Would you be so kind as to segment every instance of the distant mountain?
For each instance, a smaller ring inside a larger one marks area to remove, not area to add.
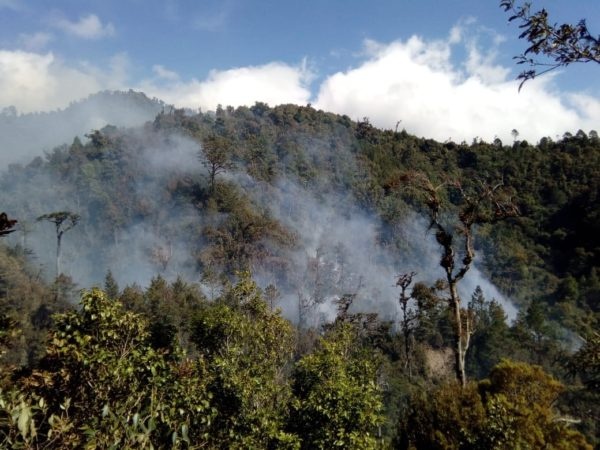
[[[43,155],[43,152],[65,143],[70,144],[75,136],[81,137],[92,130],[101,128],[108,124],[120,127],[133,127],[153,119],[166,105],[161,100],[148,98],[143,92],[127,91],[104,91],[91,95],[85,99],[72,103],[64,109],[50,112],[38,112],[18,115],[14,107],[4,108],[0,114],[0,170],[14,163],[27,163],[34,157]]]

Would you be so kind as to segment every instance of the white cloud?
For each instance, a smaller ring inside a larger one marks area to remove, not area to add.
[[[117,88],[125,87],[126,56],[117,55],[109,65],[109,71],[103,71],[92,66],[83,65],[78,68],[70,67],[50,53],[45,54],[21,51],[10,51],[0,50],[0,106],[15,105],[20,112],[45,111],[65,107],[72,101],[76,101],[102,89]]]
[[[291,66],[281,63],[274,62],[265,65],[238,68],[222,71],[212,71],[206,80],[200,81],[194,79],[188,82],[176,81],[174,77],[170,74],[172,81],[162,85],[153,80],[146,80],[138,87],[148,94],[160,98],[168,103],[193,108],[201,108],[205,110],[214,110],[218,104],[236,106],[254,104],[257,100],[273,105],[284,103],[307,104],[310,98],[310,92],[307,86],[311,75],[305,64],[298,67]],[[154,70],[160,76],[161,70]]]
[[[19,35],[18,43],[26,50],[37,51],[41,50],[46,47],[53,38],[52,34],[44,32],[37,32],[32,34],[28,34],[24,33]]]
[[[571,94],[567,97],[580,113],[580,114],[587,122],[596,122],[596,130],[600,130],[600,99],[584,94],[579,93],[577,94]]]
[[[518,128],[521,138],[536,141],[542,137],[560,135],[569,130],[597,128],[600,121],[600,104],[597,98],[584,95],[562,95],[552,90],[552,77],[543,77],[527,83],[519,94],[517,81],[511,79],[510,70],[494,63],[495,48],[486,49],[485,56],[470,33],[458,26],[453,28],[446,41],[427,41],[415,36],[405,41],[399,41],[384,45],[370,41],[365,43],[367,58],[358,67],[331,75],[321,85],[315,104],[319,108],[349,115],[353,118],[367,117],[377,126],[392,128],[400,120],[408,132],[444,141],[448,139],[469,141],[477,136],[489,141],[497,137],[511,141],[510,131]],[[458,66],[452,59],[453,46],[464,45],[467,52],[466,60]],[[493,42],[497,45],[502,39],[493,35]]]
[[[90,14],[83,17],[82,16],[78,22],[71,21],[65,18],[57,18],[52,21],[54,26],[69,34],[85,39],[99,39],[105,37],[110,37],[115,35],[115,28],[112,23],[109,23],[104,25],[95,14]]]
[[[53,53],[41,53],[21,51],[0,51],[0,107],[15,105],[20,112],[44,111],[65,107],[71,102],[85,97],[100,90],[135,88],[179,106],[214,110],[218,104],[236,106],[253,104],[259,100],[274,105],[284,103],[307,104],[310,100],[310,90],[306,87],[311,75],[305,62],[296,67],[280,63],[272,63],[260,66],[238,68],[224,71],[212,71],[204,81],[194,79],[188,82],[181,82],[178,74],[160,65],[154,66],[155,78],[141,82],[136,86],[127,82],[132,67],[126,54],[117,54],[110,60],[107,70],[85,61],[70,65],[56,57]]]
[[[159,79],[161,79],[171,81],[179,81],[179,75],[175,72],[168,69],[161,65],[154,65],[152,69]]]
[[[521,138],[534,142],[545,136],[561,136],[565,131],[600,129],[600,98],[587,93],[561,93],[554,89],[552,76],[545,76],[529,82],[518,93],[518,82],[512,79],[509,69],[497,64],[494,59],[498,36],[491,36],[490,43],[485,49],[476,42],[471,31],[460,25],[453,28],[447,40],[430,42],[418,37],[385,44],[367,40],[358,67],[327,76],[319,87],[318,94],[314,98],[309,89],[313,71],[305,61],[295,66],[278,62],[211,72],[206,79],[187,80],[167,67],[156,65],[152,68],[154,77],[128,84],[132,70],[127,54],[116,54],[106,68],[87,62],[68,64],[50,53],[19,51],[0,51],[0,107],[14,105],[22,112],[55,109],[103,89],[138,89],[177,106],[213,110],[219,105],[253,105],[257,100],[273,105],[284,103],[304,104],[311,102],[318,108],[348,115],[355,119],[368,117],[375,126],[391,128],[400,120],[408,132],[439,140],[470,141],[477,136],[491,142],[496,136],[507,142],[512,141],[511,130],[517,129]],[[462,61],[455,61],[456,46],[463,46],[466,52]],[[45,36],[41,34],[37,37],[39,46],[44,44]]]

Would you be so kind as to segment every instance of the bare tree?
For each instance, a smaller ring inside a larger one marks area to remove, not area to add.
[[[444,269],[448,295],[447,301],[452,314],[454,325],[454,339],[455,369],[456,378],[462,385],[466,385],[465,360],[473,328],[470,313],[461,306],[461,299],[458,292],[458,285],[469,270],[475,255],[473,240],[473,229],[475,225],[495,222],[502,219],[518,215],[518,211],[502,182],[492,186],[482,182],[475,183],[468,192],[460,182],[444,182],[436,187],[427,176],[420,172],[411,172],[404,175],[403,180],[406,185],[413,188],[422,195],[429,217],[429,229],[434,231],[436,239],[442,250],[440,265]],[[442,198],[441,193],[446,188],[457,200],[457,217],[454,224],[448,222],[442,215]]]
[[[157,264],[163,273],[165,272],[171,259],[173,255],[172,244],[168,241],[166,245],[158,244],[153,247],[151,251],[151,259],[153,263]]]
[[[56,277],[58,278],[61,273],[61,244],[63,235],[68,231],[77,225],[80,219],[80,215],[67,211],[61,211],[42,215],[38,217],[37,221],[47,220],[55,225],[57,242],[56,263]]]

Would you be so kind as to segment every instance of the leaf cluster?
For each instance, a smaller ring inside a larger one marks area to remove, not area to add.
[[[589,62],[600,63],[600,36],[593,36],[589,30],[585,19],[580,20],[577,24],[570,24],[566,23],[560,24],[550,22],[548,12],[544,9],[535,12],[531,12],[531,3],[527,2],[519,6],[515,6],[515,0],[501,0],[500,5],[503,10],[512,14],[509,18],[510,22],[517,21],[522,31],[518,38],[528,41],[529,47],[520,55],[515,57],[517,64],[525,64],[534,68],[522,72],[517,78],[521,80],[520,89],[527,80],[533,79],[537,76],[563,66],[578,62],[584,63]],[[553,61],[546,63],[535,59],[539,54],[547,57]],[[541,71],[538,67],[544,67]]]

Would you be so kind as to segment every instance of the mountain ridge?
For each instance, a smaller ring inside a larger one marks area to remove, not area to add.
[[[86,98],[73,102],[64,108],[51,111],[19,114],[14,107],[5,107],[0,114],[0,156],[1,154],[0,168],[5,168],[14,163],[24,164],[34,157],[43,155],[42,151],[48,151],[60,145],[71,143],[76,136],[83,138],[85,134],[108,125],[120,127],[129,127],[141,125],[145,122],[153,119],[161,110],[170,107],[160,100],[147,97],[145,93],[133,91],[110,91],[106,90],[92,94]]]

